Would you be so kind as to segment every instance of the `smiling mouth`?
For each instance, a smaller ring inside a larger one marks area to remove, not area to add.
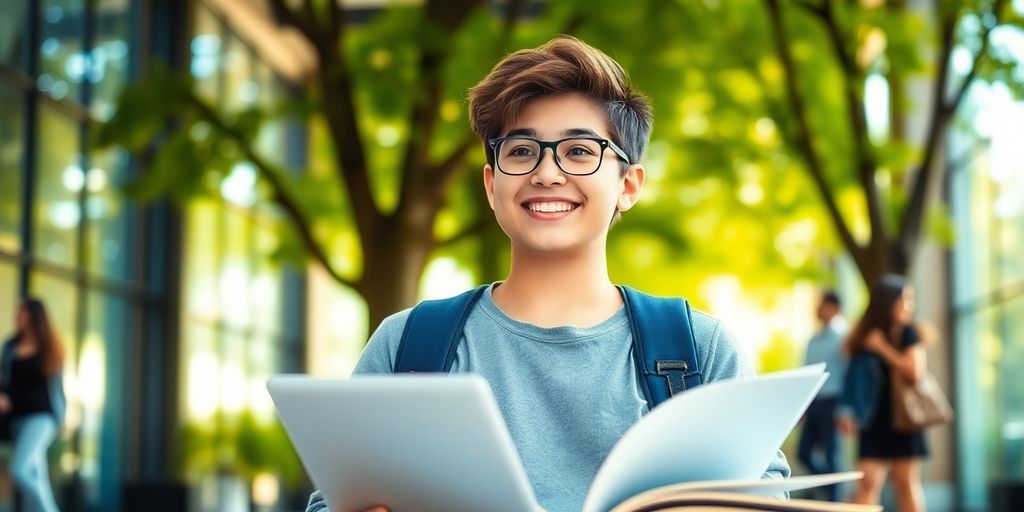
[[[545,213],[557,213],[573,211],[580,206],[580,204],[566,201],[547,201],[543,202],[526,202],[522,204],[522,207],[527,210],[534,212]]]

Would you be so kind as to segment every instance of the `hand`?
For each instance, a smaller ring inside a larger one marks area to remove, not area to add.
[[[391,510],[386,507],[378,505],[370,508],[363,512],[391,512],[389,511]]]
[[[849,416],[845,415],[837,418],[837,426],[839,431],[844,435],[848,436],[852,436],[857,431],[857,427],[855,422],[853,418]]]
[[[11,408],[10,398],[4,393],[0,392],[0,414],[5,414],[9,412]]]
[[[882,355],[884,354],[886,349],[889,348],[889,343],[879,329],[872,329],[867,335],[865,342],[865,348],[870,351],[877,354]]]

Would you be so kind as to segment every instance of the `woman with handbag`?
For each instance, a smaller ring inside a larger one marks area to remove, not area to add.
[[[18,331],[14,337],[5,343],[0,353],[0,414],[8,416],[13,447],[10,463],[11,476],[23,495],[27,510],[35,512],[54,512],[58,510],[49,478],[47,450],[57,436],[65,411],[65,400],[61,375],[62,359],[61,346],[49,321],[43,304],[37,299],[27,299],[20,306],[16,321]]]
[[[922,430],[904,431],[894,427],[892,384],[895,379],[904,379],[912,383],[926,376],[926,356],[919,332],[911,323],[914,306],[913,291],[901,276],[887,274],[872,289],[867,310],[846,339],[845,347],[851,357],[839,410],[839,425],[842,432],[852,434],[856,429],[859,437],[858,470],[864,473],[851,502],[865,504],[877,504],[887,475],[891,471],[893,488],[900,512],[922,511],[925,507],[920,474],[920,462],[928,453],[928,446]]]

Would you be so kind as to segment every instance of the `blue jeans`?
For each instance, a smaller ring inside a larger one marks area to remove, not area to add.
[[[838,434],[835,413],[837,401],[833,398],[822,398],[813,401],[807,409],[804,424],[799,443],[798,457],[802,464],[813,474],[833,473],[838,471],[839,451]],[[829,501],[840,501],[839,488],[836,484],[822,487]],[[820,452],[821,458],[817,457]]]
[[[10,472],[13,480],[23,495],[27,510],[34,512],[58,512],[48,473],[47,450],[56,437],[57,431],[56,419],[49,413],[36,413],[13,419],[11,425],[13,441],[13,449],[10,462]]]

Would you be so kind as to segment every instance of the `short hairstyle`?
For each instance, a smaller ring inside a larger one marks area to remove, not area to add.
[[[838,307],[841,307],[842,303],[841,299],[837,292],[833,290],[829,289],[823,292],[822,297],[823,302],[829,303]]]
[[[500,61],[489,74],[469,91],[470,119],[471,127],[483,142],[489,165],[494,166],[493,155],[488,146],[488,140],[499,136],[504,129],[515,120],[529,101],[538,97],[564,93],[581,93],[603,105],[606,111],[613,141],[622,148],[631,161],[620,166],[623,172],[631,164],[639,163],[647,147],[653,122],[652,109],[647,98],[632,88],[622,67],[606,54],[571,36],[560,36],[539,47],[516,51]]]

